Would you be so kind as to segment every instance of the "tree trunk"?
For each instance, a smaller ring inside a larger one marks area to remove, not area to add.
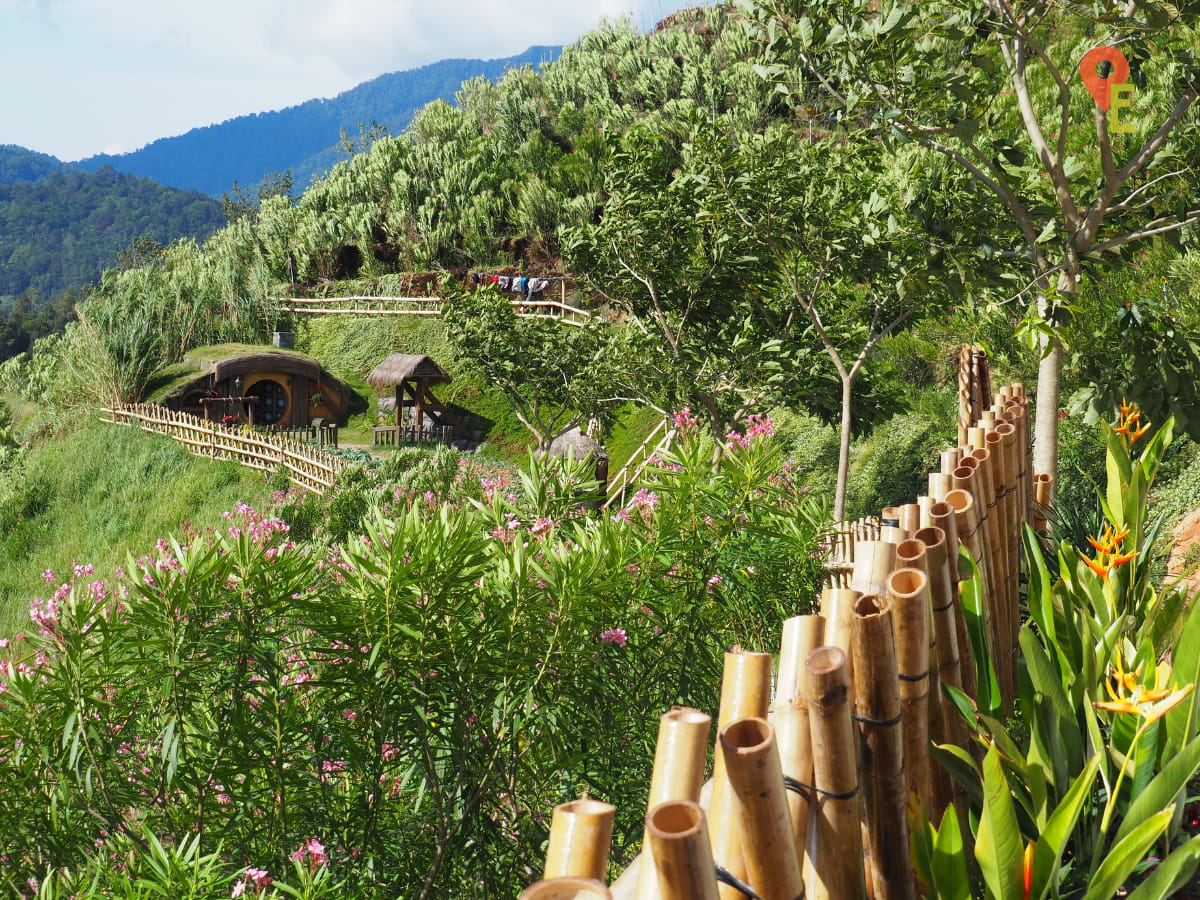
[[[1053,478],[1052,485],[1058,485],[1058,434],[1060,391],[1063,356],[1063,346],[1057,337],[1052,336],[1043,339],[1040,344],[1043,355],[1039,365],[1036,399],[1033,462],[1035,474],[1050,474]],[[1069,299],[1075,294],[1079,275],[1078,271],[1065,271],[1060,274],[1058,282],[1058,294]],[[1040,313],[1045,317],[1049,304],[1045,296],[1041,295],[1038,300]]]
[[[851,437],[851,410],[853,374],[842,376],[841,425],[839,447],[839,457],[833,517],[835,521],[843,521],[845,510]]]

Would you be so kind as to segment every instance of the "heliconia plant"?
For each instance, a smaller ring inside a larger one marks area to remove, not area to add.
[[[1200,768],[1196,684],[1200,676],[1200,605],[1178,585],[1156,586],[1152,574],[1160,525],[1149,516],[1148,498],[1157,468],[1173,434],[1170,420],[1157,430],[1139,452],[1135,445],[1151,430],[1135,406],[1123,403],[1116,426],[1104,426],[1109,484],[1101,500],[1106,523],[1085,549],[1064,542],[1057,547],[1058,572],[1051,574],[1039,535],[1026,526],[1022,540],[1028,568],[1028,619],[1019,632],[1023,662],[1017,708],[1022,730],[1000,720],[995,703],[972,704],[959,693],[955,704],[970,722],[985,753],[981,766],[967,749],[944,745],[933,752],[965,789],[972,812],[965,823],[951,809],[940,822],[918,821],[913,829],[915,859],[933,897],[967,897],[973,889],[990,898],[1024,900],[1076,896],[1099,900],[1126,890],[1138,900],[1171,897],[1200,867],[1200,838],[1182,829],[1188,784]],[[972,888],[964,889],[960,877],[966,870]]]

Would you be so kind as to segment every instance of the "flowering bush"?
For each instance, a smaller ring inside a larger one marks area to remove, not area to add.
[[[769,436],[758,433],[711,468],[711,447],[690,438],[623,507],[597,515],[581,503],[595,490],[584,470],[570,464],[534,464],[515,478],[485,470],[469,496],[416,493],[379,504],[342,544],[296,542],[286,521],[242,505],[229,512],[222,532],[165,540],[107,580],[82,565],[65,578],[47,572],[49,595],[34,604],[31,633],[13,641],[0,680],[0,884],[12,895],[101,892],[144,876],[173,896],[384,896],[390,884],[412,886],[413,896],[493,897],[514,895],[541,863],[550,807],[586,790],[618,803],[615,861],[640,839],[643,792],[658,714],[679,701],[715,710],[719,659],[730,643],[773,649],[780,617],[811,604],[820,511],[783,476]],[[205,860],[203,882],[173,862],[151,877],[148,850],[152,838],[167,859]]]

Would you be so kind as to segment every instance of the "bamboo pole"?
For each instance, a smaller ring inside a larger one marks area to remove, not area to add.
[[[737,801],[748,880],[763,900],[799,900],[804,894],[800,863],[795,851],[795,843],[774,729],[764,718],[743,718],[730,723],[719,735],[720,748]]]
[[[810,822],[804,873],[807,900],[858,900],[865,893],[865,877],[859,809],[857,757],[851,719],[850,688],[846,675],[846,655],[840,648],[826,646],[815,649],[806,660],[805,691],[809,705],[813,747],[815,802]]]
[[[920,507],[918,503],[903,504],[899,509],[900,519],[900,527],[904,531],[906,539],[911,538],[920,527]]]
[[[1008,607],[1007,548],[1002,521],[1002,511],[998,509],[997,488],[1003,474],[996,471],[1001,459],[988,448],[974,450],[972,454],[977,461],[980,478],[980,493],[976,496],[977,504],[982,496],[985,509],[981,522],[984,532],[984,545],[988,560],[988,571],[986,599],[989,625],[993,639],[992,653],[1000,653],[1000,658],[993,658],[1001,686],[1008,684],[1007,666],[1010,661],[1003,650],[1007,642],[1006,611]]]
[[[958,380],[959,403],[958,416],[958,441],[960,445],[965,445],[967,440],[967,430],[973,422],[975,417],[975,412],[973,408],[972,385],[972,359],[970,346],[965,344],[960,347],[959,361],[957,374]]]
[[[860,594],[874,593],[879,594],[884,593],[887,575],[894,569],[895,562],[896,542],[880,540],[864,540],[856,543],[854,566],[849,586]]]
[[[1039,473],[1034,475],[1035,501],[1033,511],[1033,529],[1043,536],[1048,533],[1047,510],[1053,493],[1053,476],[1047,473]]]
[[[880,595],[864,595],[855,606],[854,659],[862,681],[855,702],[864,794],[862,810],[865,823],[865,856],[869,895],[876,900],[915,900],[916,892],[909,851],[909,830],[906,812],[907,785],[902,736],[900,729],[901,711],[891,603]]]
[[[752,653],[735,650],[725,654],[718,727],[718,733],[733,720],[749,717],[766,718],[771,689],[772,655],[765,653]],[[736,802],[725,769],[723,755],[715,754],[713,769],[713,786],[708,819],[709,835],[714,859],[738,879],[745,880],[746,874],[739,831],[736,821]],[[744,900],[735,889],[723,884],[720,889],[722,900]]]
[[[929,495],[934,502],[944,500],[945,494],[953,488],[951,471],[943,471],[931,472],[928,476],[928,491]]]
[[[901,568],[889,575],[887,595],[893,609],[893,623],[900,683],[899,687],[903,717],[901,725],[909,787],[926,810],[931,810],[933,795],[928,751],[929,743],[929,660],[927,630],[928,580],[918,568]]]
[[[785,775],[803,783],[813,783],[812,751],[808,704],[803,689],[803,663],[810,653],[824,642],[825,620],[820,616],[798,616],[787,619],[784,623],[772,719],[775,728],[782,770]],[[796,792],[788,792],[787,799],[797,860],[802,864],[805,848],[811,799],[809,795]]]
[[[926,613],[926,630],[928,646],[927,664],[929,675],[926,690],[928,709],[928,739],[933,743],[944,743],[948,742],[948,715],[955,715],[954,710],[949,707],[941,689],[941,655],[937,617],[933,610],[932,578],[927,544],[917,537],[900,544],[897,554],[897,566],[917,570],[924,576],[925,586],[924,606]],[[939,767],[929,765],[930,813],[943,809],[952,801],[952,786],[948,774]]]
[[[705,815],[699,804],[689,801],[670,801],[653,807],[647,815],[645,829],[649,837],[649,849],[657,870],[660,895],[665,900],[716,900],[719,896],[713,857]]]
[[[612,896],[607,887],[600,881],[577,877],[562,877],[542,880],[525,889],[520,895],[519,900],[612,900]]]
[[[821,611],[824,622],[824,633],[821,642],[826,645],[839,647],[848,655],[848,665],[847,678],[853,685],[853,670],[849,663],[849,657],[853,628],[853,606],[862,592],[851,587],[845,588],[823,589],[821,597]],[[865,545],[873,542],[860,542],[856,546],[856,553]]]
[[[708,736],[712,718],[699,710],[686,707],[675,707],[661,716],[647,808],[651,809],[668,801],[683,801],[698,802],[706,764]],[[659,899],[658,878],[652,855],[643,854],[636,892],[636,900],[655,900]],[[649,835],[646,831],[643,840],[643,847],[649,847]]]
[[[973,699],[978,696],[973,657],[960,596],[959,549],[960,544],[954,507],[945,501],[931,507],[930,526],[941,529],[945,537],[947,564],[951,585],[957,649],[959,657],[958,669],[962,690]]]
[[[606,877],[615,808],[611,803],[585,798],[557,805],[553,813],[543,879],[566,877],[578,877],[603,881]]]

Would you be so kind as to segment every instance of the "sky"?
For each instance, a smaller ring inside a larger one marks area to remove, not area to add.
[[[380,74],[414,68],[445,58],[500,58],[516,55],[532,45],[568,44],[607,17],[629,16],[643,30],[681,7],[707,4],[708,0],[0,0],[0,144],[14,144],[71,162],[99,153],[128,153],[152,141],[243,115],[283,108],[318,97],[332,97]]]

